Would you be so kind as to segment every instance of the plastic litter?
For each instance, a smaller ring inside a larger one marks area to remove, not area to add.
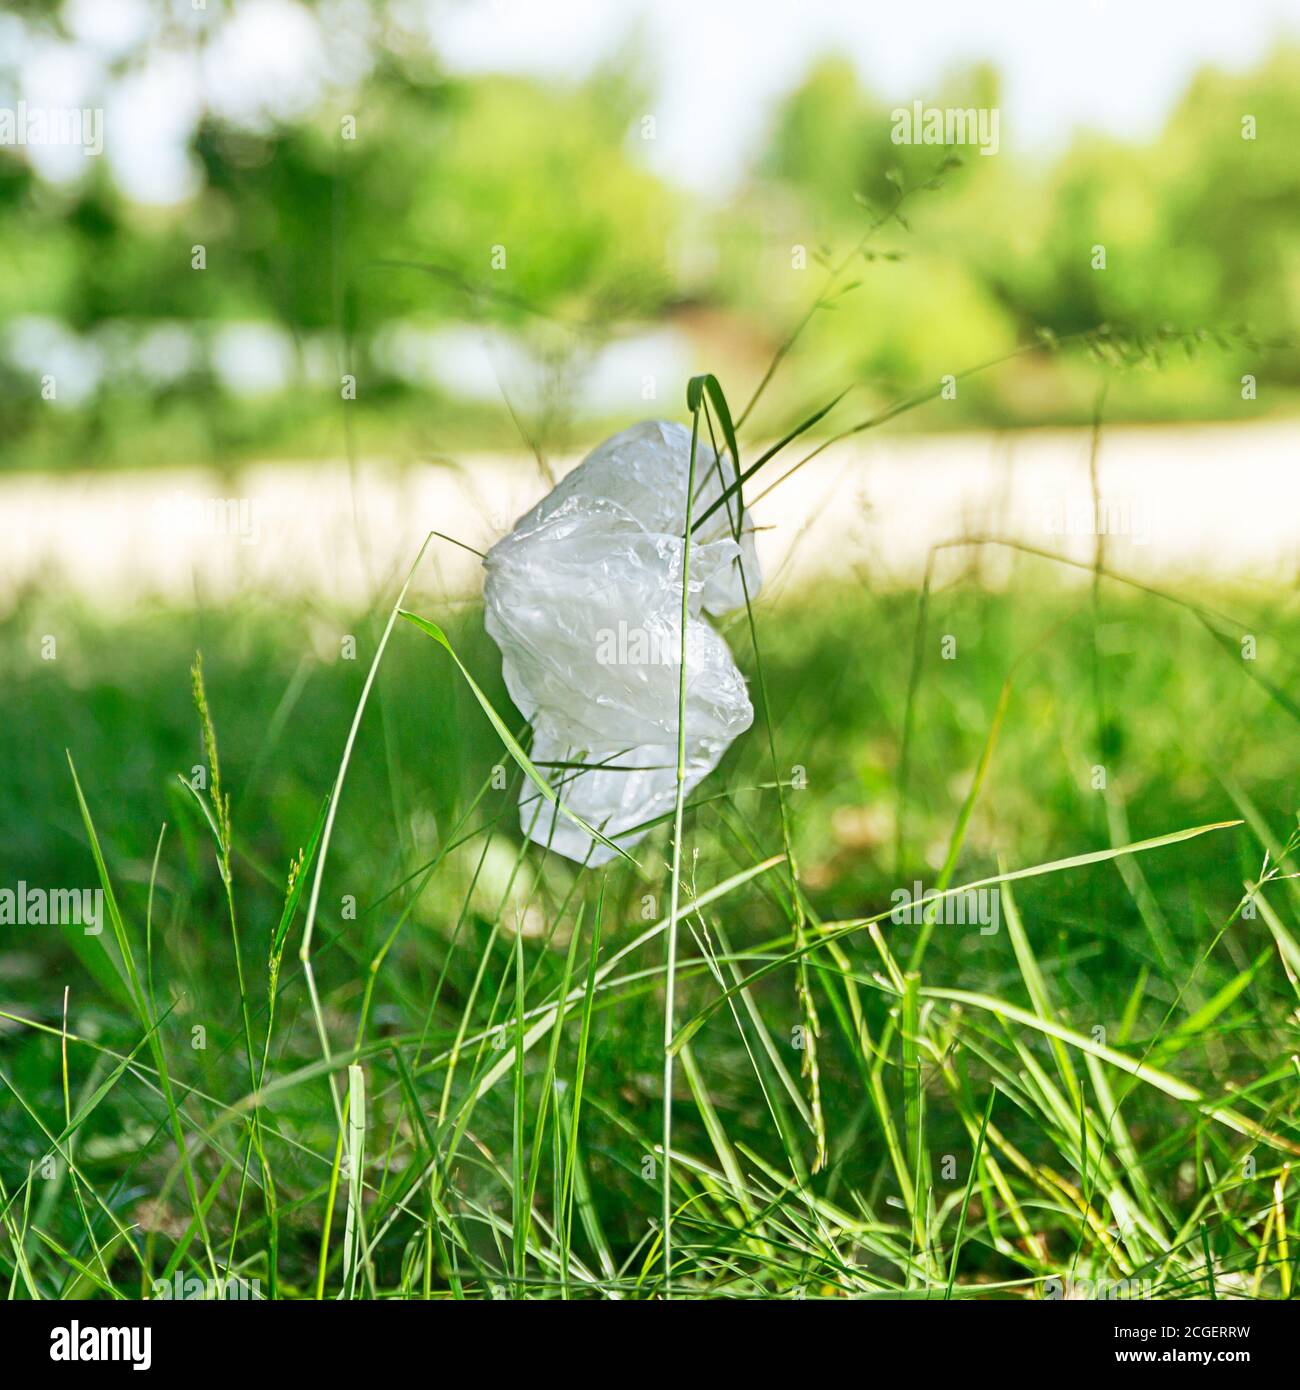
[[[683,425],[646,420],[606,440],[529,512],[485,555],[485,625],[502,652],[504,678],[511,697],[533,727],[531,756],[568,808],[610,838],[672,810],[675,799],[681,640],[682,566],[691,434]],[[693,532],[689,564],[685,720],[687,791],[713,770],[731,742],[752,724],[753,712],[745,683],[724,640],[703,615],[721,616],[758,594],[761,578],[751,530],[742,514],[739,544],[732,534],[739,498],[733,498]],[[520,825],[528,837],[574,860],[598,866],[615,856],[556,810],[526,780],[520,794]],[[735,479],[733,461],[698,442],[694,516],[699,517]],[[648,832],[617,840],[626,849]]]

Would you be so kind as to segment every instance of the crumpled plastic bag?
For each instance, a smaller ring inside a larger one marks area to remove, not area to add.
[[[532,759],[569,809],[609,838],[672,810],[675,800],[681,641],[682,567],[691,433],[680,424],[646,420],[604,441],[485,555],[485,626],[502,651],[504,680],[515,704],[533,726]],[[762,583],[751,530],[742,514],[739,544],[731,529],[739,499],[734,496],[694,530],[690,549],[686,646],[685,751],[687,792],[713,770],[731,742],[752,724],[753,712],[744,680],[724,640],[702,615],[725,615],[756,595]],[[540,796],[526,779],[519,800],[523,833],[572,859],[598,865],[615,856]],[[699,441],[697,445],[694,515],[698,519],[735,479],[733,461]],[[627,849],[642,836],[618,838]]]

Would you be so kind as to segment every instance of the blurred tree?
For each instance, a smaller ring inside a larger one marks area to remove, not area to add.
[[[850,381],[880,402],[1003,351],[1045,326],[1062,335],[1106,321],[1139,329],[1252,327],[1261,338],[1294,337],[1300,313],[1300,175],[1291,140],[1300,123],[1300,49],[1281,48],[1253,73],[1199,73],[1159,137],[1146,145],[1083,135],[1054,163],[1027,162],[1004,126],[996,157],[968,147],[894,143],[893,107],[864,87],[842,59],[820,61],[772,116],[769,138],[739,195],[724,206],[689,197],[649,171],[642,157],[641,114],[652,104],[628,52],[578,82],[447,76],[429,33],[379,0],[349,9],[349,50],[341,66],[337,8],[310,7],[327,60],[311,108],[290,118],[267,107],[238,113],[202,90],[191,145],[197,189],[175,206],[141,207],[125,197],[110,160],[91,160],[73,182],[51,183],[14,147],[0,153],[0,431],[10,466],[89,466],[334,448],[339,370],[365,371],[367,389],[356,413],[386,442],[416,433],[416,421],[435,415],[467,438],[510,429],[501,409],[459,399],[416,373],[400,374],[383,346],[398,330],[427,335],[459,323],[490,326],[575,376],[603,340],[629,326],[672,316],[684,334],[709,333],[709,366],[745,384],[819,293],[826,263],[837,263],[903,191],[901,218],[888,221],[841,278],[852,289],[814,317],[766,406],[790,412]],[[1269,409],[1300,393],[1300,358],[1292,351],[1237,346],[1225,357],[1128,380],[1110,399],[1114,413],[1139,418],[1193,418],[1241,413],[1240,375],[1263,373]],[[927,427],[1086,419],[1096,382],[1086,363],[1044,355],[924,416]],[[212,0],[199,27],[166,0],[153,0],[153,23],[102,69],[105,92],[165,50],[200,56],[246,9],[238,0]],[[991,109],[999,104],[998,74],[981,64],[949,73],[924,96],[927,107]],[[249,323],[284,343],[289,370],[237,391],[221,368],[239,360]],[[8,9],[9,32],[65,46],[77,42],[67,6],[31,1]],[[56,349],[81,372],[83,389],[50,408],[39,397],[40,363]],[[0,50],[0,90],[19,91],[21,42]],[[962,159],[930,189],[946,154]],[[1095,245],[1105,246],[1106,269],[1094,269]],[[191,268],[199,244],[208,269]]]

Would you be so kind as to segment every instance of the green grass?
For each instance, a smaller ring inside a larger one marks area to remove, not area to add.
[[[403,604],[437,622],[479,691],[440,646],[397,622],[362,699],[398,586],[370,616],[269,608],[143,615],[113,627],[31,600],[0,626],[1,887],[112,887],[103,935],[45,926],[0,927],[0,1275],[12,1297],[147,1297],[156,1280],[256,1279],[261,1297],[664,1297],[666,1169],[673,1297],[1037,1297],[1087,1279],[1170,1297],[1290,1297],[1299,1236],[1288,1164],[1300,1150],[1295,866],[1297,612],[1285,596],[1213,594],[1211,615],[1116,582],[1068,587],[1050,562],[1024,555],[1007,590],[991,593],[972,568],[918,596],[855,586],[734,616],[727,629],[756,697],[757,723],[685,805],[680,837],[666,824],[607,870],[585,871],[520,840],[514,801],[525,773],[478,698],[523,735],[477,612],[440,612],[415,580]],[[919,880],[929,894],[980,882],[998,890],[998,929],[891,921],[892,892]],[[676,932],[670,1166],[662,1161],[666,943]],[[1254,664],[1238,655],[1242,633],[1259,639]],[[350,632],[358,659],[337,659]]]

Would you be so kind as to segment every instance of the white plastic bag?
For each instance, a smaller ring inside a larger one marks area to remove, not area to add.
[[[676,791],[676,754],[681,648],[682,565],[691,434],[680,424],[647,420],[605,441],[528,513],[485,556],[485,625],[502,652],[504,678],[513,701],[534,726],[531,756],[569,809],[610,838],[673,809]],[[725,642],[701,614],[721,615],[745,604],[741,567],[751,600],[762,583],[751,533],[742,515],[740,544],[732,536],[738,499],[733,497],[694,531],[690,550],[685,729],[688,791],[713,769],[730,743],[752,723],[753,713],[746,686]],[[551,807],[526,780],[520,795],[521,829],[534,840],[578,861],[602,864],[614,855]],[[697,443],[695,515],[698,519],[735,479],[731,459]],[[582,771],[564,764],[601,764]],[[640,835],[618,840],[629,848]]]

